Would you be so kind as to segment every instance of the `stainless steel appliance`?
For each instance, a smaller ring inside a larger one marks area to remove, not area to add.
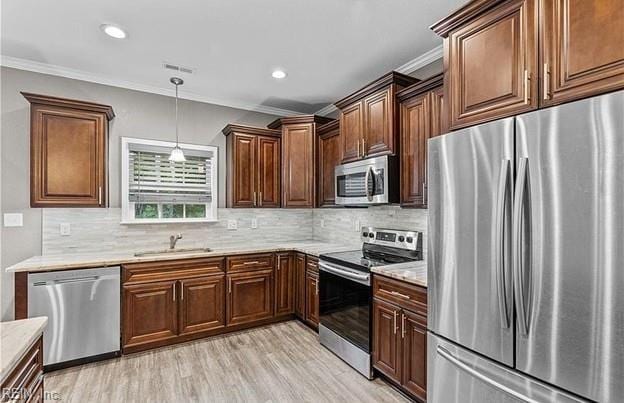
[[[370,267],[383,266],[415,260],[422,260],[422,236],[421,232],[380,229],[363,226],[361,236],[363,245],[361,250],[323,254],[319,258],[319,305],[320,317],[319,334],[321,343],[361,373],[370,379],[372,378],[371,358],[371,326],[370,322],[371,310],[371,286]]]
[[[428,400],[432,402],[528,402],[581,401],[624,402],[624,92],[620,91],[459,131],[429,140],[428,351]]]
[[[356,206],[395,203],[399,202],[399,176],[397,158],[385,155],[335,166],[335,196],[336,204]]]
[[[115,267],[59,271],[29,274],[28,281],[28,317],[48,316],[48,324],[43,334],[44,348],[44,364],[48,367],[77,360],[96,359],[118,354],[120,347],[120,267]]]

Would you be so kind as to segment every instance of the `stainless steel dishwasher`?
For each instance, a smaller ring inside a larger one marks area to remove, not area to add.
[[[76,360],[87,361],[118,355],[120,348],[120,267],[115,267],[59,271],[30,274],[28,278],[28,317],[48,316],[48,324],[43,334],[44,349],[44,363],[48,368],[59,367]]]

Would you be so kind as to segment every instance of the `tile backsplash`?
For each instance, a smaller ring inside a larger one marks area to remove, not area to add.
[[[219,221],[214,223],[167,224],[143,224],[121,225],[121,208],[95,209],[43,209],[42,251],[43,255],[107,251],[137,251],[167,248],[170,234],[181,233],[185,236],[178,243],[178,248],[201,247],[225,247],[234,244],[259,243],[301,240],[316,240],[346,244],[360,245],[359,232],[355,225],[426,231],[427,221],[427,210],[403,209],[397,206],[379,206],[366,208],[288,209],[232,209],[220,208],[218,212]],[[61,235],[61,224],[69,224],[71,235]],[[228,220],[236,220],[238,229],[228,230]],[[255,218],[258,222],[258,228],[251,228],[251,221]]]

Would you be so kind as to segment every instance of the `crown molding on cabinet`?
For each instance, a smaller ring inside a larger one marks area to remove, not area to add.
[[[173,97],[175,95],[175,91],[168,87],[162,87],[142,84],[113,78],[66,67],[23,59],[4,55],[0,55],[0,65],[6,67],[78,80],[149,93]],[[180,98],[188,100],[228,107],[280,116],[291,116],[302,115],[298,112],[284,109],[261,105],[257,105],[212,98],[199,94],[186,91],[180,91]]]

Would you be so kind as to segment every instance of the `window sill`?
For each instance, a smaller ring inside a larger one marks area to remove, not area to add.
[[[215,218],[203,218],[201,219],[143,219],[127,220],[123,220],[119,223],[122,225],[147,224],[184,224],[201,223],[205,223],[218,222],[219,220]]]

